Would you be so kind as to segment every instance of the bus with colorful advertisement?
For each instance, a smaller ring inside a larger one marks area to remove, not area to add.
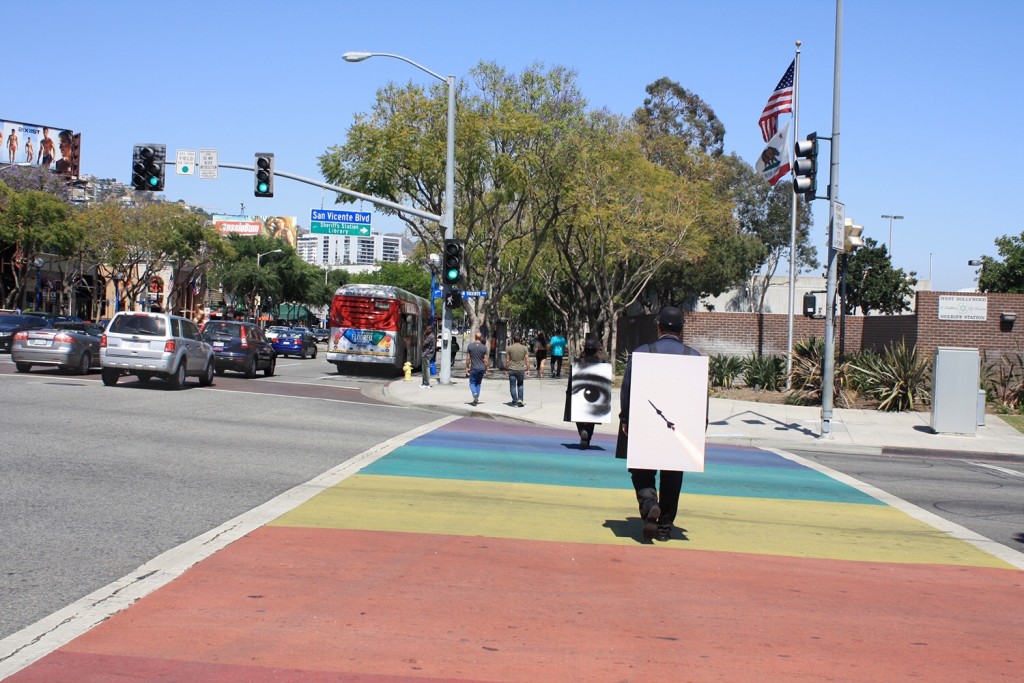
[[[371,365],[400,372],[407,361],[418,369],[421,361],[421,342],[424,325],[430,323],[431,309],[428,300],[393,286],[362,284],[348,284],[337,289],[332,302],[329,319],[330,335],[328,340],[327,361],[335,365],[340,374],[345,366],[352,368],[362,365]]]

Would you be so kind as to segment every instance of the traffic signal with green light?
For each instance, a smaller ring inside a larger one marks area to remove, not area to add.
[[[274,154],[270,153],[256,153],[255,160],[254,193],[256,197],[272,198],[274,195]]]
[[[815,199],[816,187],[818,145],[816,133],[810,133],[805,140],[795,142],[794,181],[794,192],[801,194],[809,201]]]
[[[442,262],[442,281],[445,286],[453,286],[459,284],[461,280],[464,254],[464,248],[460,241],[453,239],[446,239],[444,242]]]
[[[166,158],[166,145],[154,144],[134,145],[133,162],[132,185],[134,190],[159,192],[164,190],[164,162]]]

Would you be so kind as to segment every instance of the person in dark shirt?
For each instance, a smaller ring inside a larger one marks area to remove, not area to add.
[[[683,471],[660,470],[660,489],[656,486],[657,470],[630,468],[630,472],[643,524],[643,538],[647,540],[656,539],[660,541],[669,541],[677,513],[679,496],[683,479]],[[658,340],[638,347],[633,353],[656,353],[700,356],[699,352],[682,342],[683,315],[679,307],[667,306],[660,311],[657,321]],[[620,392],[620,425],[615,457],[625,458],[627,452],[632,356],[627,364]]]

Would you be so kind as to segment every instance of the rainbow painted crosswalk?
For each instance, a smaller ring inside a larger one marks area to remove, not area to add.
[[[710,445],[704,474],[686,474],[677,533],[669,543],[643,543],[629,476],[607,436],[581,452],[573,431],[463,418],[409,442],[193,567],[173,582],[10,679],[14,681],[187,680],[250,681],[622,681],[659,680],[1017,681],[1024,670],[1024,572],[974,544],[955,537],[857,487],[782,453]]]

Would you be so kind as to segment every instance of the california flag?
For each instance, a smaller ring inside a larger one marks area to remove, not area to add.
[[[790,124],[786,122],[769,141],[755,166],[756,170],[774,187],[782,178],[790,172],[790,154],[788,129]]]

